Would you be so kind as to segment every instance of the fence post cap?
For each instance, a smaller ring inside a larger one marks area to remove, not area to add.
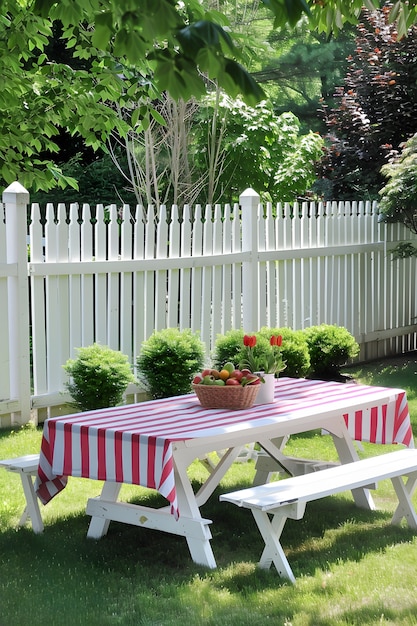
[[[30,198],[29,193],[18,181],[14,181],[3,191],[2,200],[5,203],[12,202],[15,200],[16,196],[20,196],[18,200],[23,203],[28,203]]]
[[[242,191],[241,197],[252,196],[260,197],[258,193],[255,190],[251,188],[247,188],[243,193]]]

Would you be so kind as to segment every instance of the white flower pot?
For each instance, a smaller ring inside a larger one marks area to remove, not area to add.
[[[263,374],[261,371],[256,374],[262,376],[265,382],[260,384],[260,388],[256,397],[254,404],[256,405],[273,403],[274,401],[275,377],[275,374]]]

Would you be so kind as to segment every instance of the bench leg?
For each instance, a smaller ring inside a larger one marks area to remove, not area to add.
[[[269,569],[273,562],[280,576],[289,579],[293,584],[295,581],[295,577],[280,543],[280,537],[287,519],[287,515],[279,513],[274,515],[271,521],[266,512],[256,509],[252,509],[253,515],[265,543],[265,547],[262,553],[258,566],[263,569]]]
[[[34,488],[33,480],[31,475],[26,473],[21,472],[20,474],[24,493],[26,500],[26,507],[19,521],[19,525],[23,525],[29,516],[34,533],[38,534],[43,532],[44,528],[39,508],[37,497]]]
[[[392,477],[391,480],[398,498],[399,502],[398,506],[391,520],[391,524],[400,524],[402,518],[405,518],[410,528],[417,529],[417,516],[412,503],[411,498],[417,484],[417,472],[412,473],[404,484],[402,477]]]

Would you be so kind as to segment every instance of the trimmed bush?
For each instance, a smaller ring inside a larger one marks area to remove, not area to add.
[[[276,328],[262,327],[257,335],[265,337],[268,343],[272,335],[281,335],[283,339],[281,349],[283,361],[287,364],[281,375],[285,376],[299,378],[305,377],[308,373],[310,368],[310,358],[309,351],[305,335],[301,330],[296,331],[286,327]]]
[[[212,358],[213,368],[220,369],[225,363],[230,362],[234,363],[237,366],[241,359],[241,353],[243,346],[243,340],[245,333],[242,329],[236,330],[233,329],[228,331],[224,335],[219,334],[216,339],[213,351]]]
[[[137,359],[138,378],[143,384],[153,399],[157,399],[185,394],[191,392],[191,381],[196,374],[201,371],[204,365],[205,346],[198,336],[187,329],[181,331],[176,328],[168,328],[156,332],[142,344],[141,351]]]
[[[346,328],[334,325],[321,324],[304,329],[304,332],[309,350],[311,366],[311,377],[327,379],[341,380],[340,368],[348,363],[349,360],[357,356],[359,352],[359,345],[351,334]]]
[[[134,377],[127,356],[106,346],[102,346],[96,343],[90,346],[77,349],[78,355],[77,359],[69,359],[63,367],[71,379],[66,386],[73,400],[73,405],[81,411],[91,410],[115,406],[121,403],[124,393],[129,382],[134,382]]]

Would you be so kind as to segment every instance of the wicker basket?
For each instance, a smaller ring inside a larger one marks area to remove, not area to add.
[[[202,406],[206,408],[221,408],[234,410],[250,408],[254,404],[260,385],[254,385],[252,384],[243,386],[239,385],[231,385],[219,386],[213,385],[191,384]]]

